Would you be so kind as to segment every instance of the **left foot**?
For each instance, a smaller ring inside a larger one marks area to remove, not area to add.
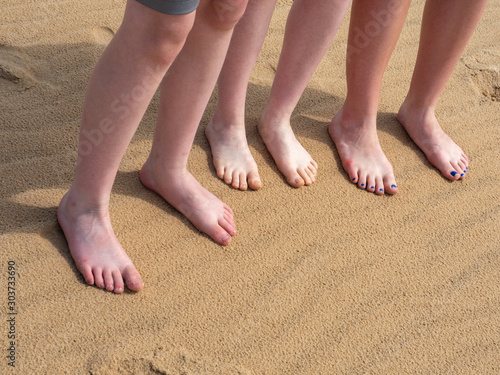
[[[467,174],[469,161],[467,157],[462,150],[441,128],[435,116],[434,111],[430,109],[416,110],[411,110],[406,99],[399,111],[397,118],[412,139],[416,144],[424,153],[431,164],[439,170],[448,180],[457,180],[462,178]]]

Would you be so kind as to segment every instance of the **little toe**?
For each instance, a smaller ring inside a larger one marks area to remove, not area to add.
[[[129,289],[133,291],[137,291],[141,290],[144,286],[144,283],[140,275],[132,264],[130,264],[124,268],[122,272],[122,276],[125,280],[126,284]]]
[[[122,275],[119,270],[114,270],[112,273],[113,280],[114,284],[114,292],[118,294],[123,293],[124,289],[124,284]]]

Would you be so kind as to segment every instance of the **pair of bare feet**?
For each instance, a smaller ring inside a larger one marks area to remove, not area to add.
[[[125,284],[131,291],[139,291],[145,286],[139,273],[117,239],[111,225],[108,209],[108,203],[93,204],[86,201],[83,193],[78,191],[76,187],[72,187],[62,199],[58,209],[58,220],[67,240],[70,251],[76,265],[88,284],[117,293],[123,293]],[[162,170],[160,162],[155,162],[150,157],[140,172],[140,178],[144,186],[160,195],[169,203],[189,219],[196,228],[210,236],[213,240],[222,245],[226,245],[230,243],[232,237],[236,232],[232,210],[225,204],[201,186],[195,178],[186,170],[171,171],[167,170]]]
[[[396,194],[398,190],[392,166],[383,152],[378,139],[376,127],[376,117],[356,117],[341,109],[333,119],[329,127],[329,133],[337,148],[344,168],[352,182],[360,188],[379,195],[387,194]],[[424,152],[430,163],[434,166],[448,179],[455,180],[463,178],[468,171],[468,158],[463,152],[440,127],[432,109],[414,110],[405,101],[401,107],[397,117],[417,146]],[[206,129],[206,134],[211,146],[214,164],[218,176],[228,184],[239,190],[258,189],[262,186],[256,164],[247,145],[244,124],[229,125],[212,119]],[[298,187],[311,184],[315,181],[318,165],[295,137],[288,118],[282,118],[275,116],[268,111],[264,111],[260,120],[258,130],[268,150],[275,161],[278,168],[291,186]]]
[[[63,198],[58,209],[58,219],[66,237],[72,257],[87,283],[117,293],[123,293],[125,285],[132,291],[140,291],[144,285],[142,278],[114,234],[110,220],[107,203],[91,204],[77,187],[72,187]],[[184,215],[200,230],[222,245],[228,245],[236,231],[232,209],[201,186],[197,180],[186,170],[164,170],[155,158],[149,158],[140,172],[140,178],[145,187],[157,193]],[[375,117],[360,122],[342,110],[334,118],[329,127],[330,135],[337,147],[344,168],[352,181],[360,188],[380,195],[398,193],[392,167],[381,149],[377,135]],[[398,118],[416,144],[420,147],[431,163],[448,179],[456,180],[464,177],[468,169],[468,160],[464,153],[441,129],[432,111],[412,111],[406,101],[399,111]],[[262,186],[255,162],[248,147],[245,134],[244,124],[229,128],[213,120],[207,127],[206,134],[210,143],[218,176],[237,190],[258,189]],[[259,126],[259,131],[270,153],[289,184],[295,187],[313,184],[318,167],[316,163],[295,137],[288,120],[279,119],[264,111]]]

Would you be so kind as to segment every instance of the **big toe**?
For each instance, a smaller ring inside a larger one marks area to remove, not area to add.
[[[257,190],[261,188],[263,186],[262,185],[258,172],[250,172],[248,175],[248,186],[253,190]]]
[[[128,265],[123,269],[122,274],[123,277],[128,288],[133,291],[138,291],[144,288],[144,283],[140,275],[133,265]]]

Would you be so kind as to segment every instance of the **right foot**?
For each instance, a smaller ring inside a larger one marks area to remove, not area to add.
[[[231,242],[231,238],[236,232],[232,210],[220,200],[199,184],[199,183],[187,170],[172,172],[167,170],[163,170],[152,162],[150,157],[146,162],[140,172],[140,178],[144,186],[160,195],[170,204],[185,216],[196,228],[210,236],[213,240],[222,245],[226,245]]]
[[[58,208],[58,220],[67,240],[71,254],[78,269],[82,274],[88,284],[119,293],[124,292],[124,282],[130,290],[137,291],[141,290],[144,284],[138,272],[117,239],[111,226],[108,210],[95,209],[81,206],[79,198],[72,197],[71,189],[62,199]]]
[[[266,112],[264,111],[259,122],[258,130],[267,148],[277,165],[279,170],[285,177],[288,183],[294,187],[300,187],[304,185],[310,185],[315,181],[318,165],[300,143],[296,138],[290,125],[289,120],[275,119],[270,118]]]
[[[398,190],[391,165],[382,150],[379,142],[376,127],[376,118],[368,119],[364,121],[348,120],[344,118],[342,108],[334,117],[329,127],[329,133],[337,148],[344,168],[352,182],[358,185],[359,188],[381,195],[385,193],[396,194]]]
[[[262,185],[259,176],[257,166],[248,147],[244,126],[239,128],[227,127],[221,126],[212,120],[207,126],[205,132],[211,147],[213,158],[213,162],[217,172],[217,176],[236,189],[245,190],[249,187],[254,190],[259,189]]]

